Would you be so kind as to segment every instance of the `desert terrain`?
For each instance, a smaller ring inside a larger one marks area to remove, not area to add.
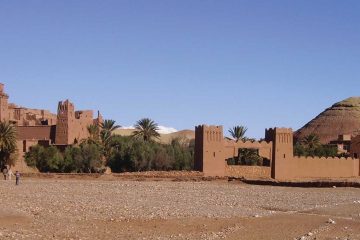
[[[360,239],[360,188],[299,188],[247,185],[238,181],[230,182],[224,180],[206,181],[170,179],[156,179],[152,180],[136,179],[118,179],[98,177],[99,178],[65,178],[59,179],[23,178],[20,186],[15,186],[13,181],[0,181],[0,239],[149,239],[318,239]]]
[[[190,141],[189,140],[195,139],[195,132],[192,130],[182,130],[176,132],[164,134],[160,134],[160,138],[156,140],[164,144],[170,144],[173,139],[178,139]],[[115,132],[116,135],[127,136],[131,136],[133,133],[134,129],[116,129]]]

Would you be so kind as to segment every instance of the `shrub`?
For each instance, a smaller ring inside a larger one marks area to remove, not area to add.
[[[40,172],[61,172],[63,168],[63,157],[62,155],[56,147],[52,146],[45,148],[42,146],[37,145],[37,146],[32,147],[30,151],[29,152],[25,154],[25,160],[28,165],[34,167],[34,166],[38,168]]]
[[[238,156],[233,158],[226,159],[228,165],[249,165],[254,166],[258,165],[259,166],[263,166],[264,164],[264,158],[259,155],[257,149],[253,149],[241,148],[242,149],[238,149]]]
[[[193,160],[194,154],[193,145],[180,141],[177,139],[173,140],[171,144],[166,145],[151,141],[142,141],[127,137],[115,136],[112,143],[113,148],[112,155],[109,161],[109,165],[113,172],[136,171],[163,170],[189,170],[193,168]]]
[[[319,145],[315,148],[309,148],[298,142],[294,146],[294,155],[297,156],[303,156],[322,157],[335,157],[339,156],[337,146],[333,145]]]
[[[111,154],[107,163],[113,172],[138,171],[163,170],[191,170],[193,167],[194,153],[194,141],[186,141],[179,139],[174,139],[170,144],[166,145],[151,141],[143,141],[128,137],[114,136],[109,144],[110,148],[107,154]],[[46,148],[38,145],[31,148],[24,158],[29,166],[37,167],[42,172],[97,172],[102,172],[105,170],[104,165],[105,164],[103,152],[101,146],[95,143],[85,141],[78,146],[68,146],[62,153],[54,146]]]
[[[63,172],[67,173],[74,172],[100,172],[104,170],[101,152],[98,145],[89,143],[84,143],[79,146],[68,146],[62,154],[55,146],[51,146],[46,148],[42,146],[38,145],[32,147],[29,152],[25,154],[25,160],[28,165],[33,167],[37,167],[40,172]]]

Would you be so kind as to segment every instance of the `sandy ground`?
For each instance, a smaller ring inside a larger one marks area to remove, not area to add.
[[[86,180],[70,179],[66,180],[50,179],[24,179],[19,187],[12,182],[0,181],[0,239],[199,239],[360,239],[360,189],[352,188],[297,188],[247,185],[236,182],[219,181],[179,182],[166,180],[158,181],[130,181],[126,180],[106,181],[100,179]],[[329,219],[334,221],[329,224]]]

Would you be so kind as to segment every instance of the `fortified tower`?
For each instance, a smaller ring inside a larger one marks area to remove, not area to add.
[[[286,174],[286,164],[282,164],[286,161],[291,161],[293,158],[293,132],[291,128],[271,128],[265,130],[265,140],[273,142],[272,160],[271,169],[271,177],[275,179],[283,179]]]
[[[72,137],[72,129],[74,121],[75,115],[74,105],[67,100],[63,102],[61,100],[58,105],[57,120],[55,143],[57,145],[66,145],[73,144],[74,139]]]
[[[223,148],[223,140],[224,142],[223,134],[223,130],[222,126],[211,126],[202,125],[195,127],[195,170],[204,172],[208,176],[225,176],[225,167],[226,165],[224,157]]]
[[[10,117],[9,114],[8,105],[8,101],[9,97],[4,91],[4,84],[0,83],[0,121],[9,121]]]

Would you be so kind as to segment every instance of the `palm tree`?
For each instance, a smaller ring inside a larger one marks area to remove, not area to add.
[[[247,130],[248,129],[244,126],[238,125],[231,128],[228,130],[232,138],[237,142],[240,140],[246,139],[245,138],[245,134]]]
[[[108,119],[110,120],[104,120],[104,122],[100,124],[101,128],[100,135],[101,139],[104,149],[104,154],[106,159],[108,159],[110,157],[111,151],[111,142],[113,134],[113,132],[117,129],[121,127],[120,125],[116,125],[116,122],[113,120]]]
[[[100,124],[100,125],[102,129],[103,130],[107,131],[112,133],[112,132],[121,127],[120,125],[116,125],[116,124],[115,120],[107,119],[108,120],[104,120],[104,122]]]
[[[137,121],[137,123],[135,125],[135,131],[134,131],[132,136],[136,138],[141,138],[145,141],[151,141],[153,137],[158,139],[160,136],[159,132],[158,134],[159,127],[158,129],[158,124],[156,123],[152,120],[148,118],[144,118]]]
[[[310,151],[313,151],[321,145],[320,140],[320,139],[317,135],[312,133],[312,134],[309,135],[305,137],[304,138],[302,141],[302,145]]]
[[[122,126],[118,125],[115,124],[117,123],[113,120],[104,120],[104,122],[100,124],[101,128],[100,136],[102,141],[105,145],[110,142],[112,136],[114,131]]]
[[[89,135],[88,139],[85,140],[85,142],[89,143],[98,144],[100,141],[100,131],[99,126],[95,124],[92,124],[87,127],[87,128]]]
[[[13,164],[12,160],[13,160],[12,156],[16,153],[17,148],[16,139],[16,131],[15,127],[11,123],[5,122],[0,122],[0,167],[2,168],[7,164],[11,165]]]

